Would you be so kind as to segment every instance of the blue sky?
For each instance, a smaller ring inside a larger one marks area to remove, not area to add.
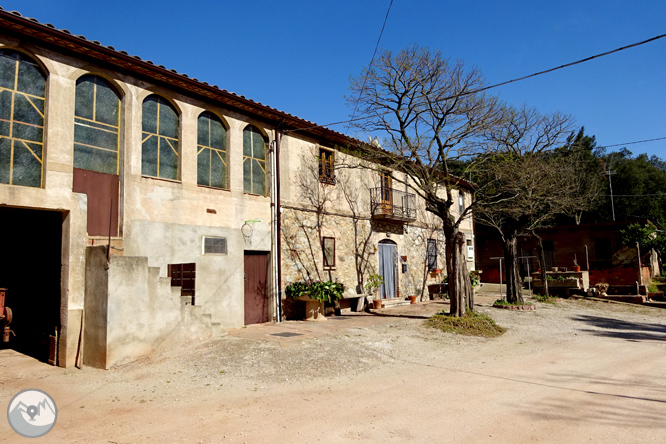
[[[348,94],[349,77],[358,75],[371,58],[390,0],[284,1],[127,1],[101,2],[74,0],[3,0],[0,6],[111,46],[319,124],[345,120],[351,113],[343,97]],[[632,1],[450,1],[394,0],[380,46],[394,51],[413,44],[441,50],[446,57],[463,59],[467,64],[479,67],[491,84],[547,69],[666,33],[666,1]],[[666,136],[666,38],[569,68],[492,90],[509,104],[536,106],[542,113],[557,111],[571,114],[601,146]],[[666,140],[627,146],[633,153],[649,153],[666,159]],[[344,124],[330,128],[347,133]]]

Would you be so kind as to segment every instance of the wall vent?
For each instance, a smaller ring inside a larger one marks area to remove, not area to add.
[[[203,255],[227,255],[227,238],[218,237],[204,236],[203,239]]]

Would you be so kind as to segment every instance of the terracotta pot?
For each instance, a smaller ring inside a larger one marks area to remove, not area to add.
[[[574,272],[579,272],[581,271],[581,267],[579,266],[574,266],[573,269]]]
[[[410,301],[410,304],[416,304],[416,303],[418,296],[414,295],[416,296],[408,296]]]
[[[373,299],[373,308],[376,309],[381,309],[382,305],[382,300],[380,299]]]

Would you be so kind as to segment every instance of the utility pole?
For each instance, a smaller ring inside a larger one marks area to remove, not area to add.
[[[613,195],[612,186],[611,175],[616,174],[614,173],[616,172],[609,169],[606,171],[606,175],[608,175],[609,181],[610,192],[612,211],[612,216],[614,222],[615,220],[614,206]]]

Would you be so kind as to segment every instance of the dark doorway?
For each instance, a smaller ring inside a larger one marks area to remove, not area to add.
[[[244,262],[245,282],[244,289],[244,321],[245,325],[268,322],[269,320],[268,305],[269,301],[268,294],[268,252],[261,252],[245,251]]]
[[[6,304],[13,312],[12,330],[17,336],[11,336],[8,343],[0,342],[0,348],[10,348],[45,362],[49,359],[50,343],[50,336],[55,336],[60,327],[61,283],[61,254],[63,214],[59,212],[0,207],[1,232],[3,250],[0,256],[0,287],[7,288]]]

